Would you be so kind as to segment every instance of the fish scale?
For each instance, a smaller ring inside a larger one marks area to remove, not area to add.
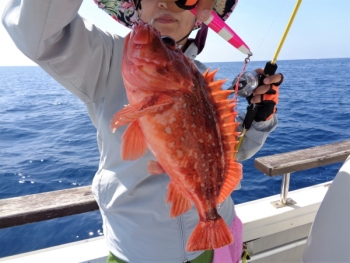
[[[124,160],[134,160],[141,157],[148,149],[154,154],[156,161],[151,161],[148,166],[149,172],[153,174],[167,173],[171,179],[168,188],[168,192],[165,202],[171,203],[170,216],[175,217],[184,213],[190,209],[192,205],[196,206],[199,216],[199,221],[192,233],[186,245],[186,250],[192,251],[213,249],[227,245],[233,242],[233,238],[226,224],[217,211],[217,206],[228,198],[242,177],[242,166],[234,160],[238,134],[236,130],[238,125],[235,121],[235,101],[227,99],[231,91],[222,90],[222,86],[225,80],[214,81],[214,77],[217,71],[207,71],[202,75],[191,61],[177,48],[168,45],[162,41],[159,33],[146,23],[139,21],[134,27],[132,32],[126,37],[122,67],[122,72],[128,98],[130,104],[115,114],[111,122],[111,127],[113,131],[123,125],[129,124],[122,137],[122,148],[121,155]],[[149,61],[158,61],[150,64]]]

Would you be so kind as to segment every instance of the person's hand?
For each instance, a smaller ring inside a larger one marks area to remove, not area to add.
[[[200,21],[204,22],[208,20],[210,16],[211,12],[213,9],[214,4],[214,0],[198,0],[198,3],[196,7],[197,9],[197,17]]]
[[[254,91],[252,95],[247,98],[249,104],[253,103],[258,107],[256,116],[254,120],[258,122],[260,121],[264,121],[268,120],[272,118],[274,113],[277,111],[276,104],[278,104],[279,86],[283,81],[283,75],[279,73],[279,74],[272,75],[267,77],[263,80],[264,85],[257,87]],[[263,67],[255,70],[256,73],[260,75],[262,74],[264,70]]]

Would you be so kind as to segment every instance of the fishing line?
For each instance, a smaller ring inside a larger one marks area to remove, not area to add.
[[[237,104],[238,106],[238,95],[239,85],[239,81],[247,66],[250,61],[250,57],[254,54],[248,54],[247,58],[245,58],[243,67],[239,75],[238,76],[238,80],[235,85],[234,93],[234,97],[232,100],[232,102],[236,102],[236,104],[234,108],[237,113],[238,113]],[[242,142],[243,138],[245,135],[245,129],[243,129],[243,130],[238,137],[237,144],[235,147],[238,153],[238,149],[239,149]]]
[[[267,62],[265,66],[264,71],[262,75],[257,76],[256,83],[253,88],[255,89],[255,88],[263,83],[263,79],[268,76],[274,75],[277,69],[277,63],[276,65],[277,58],[286,38],[299,8],[302,1],[303,0],[297,0],[297,2],[295,6],[286,28],[279,43],[275,53],[271,62]],[[247,130],[249,130],[254,120],[257,113],[257,108],[256,104],[252,103],[247,107],[247,112],[245,118],[243,122],[243,129],[239,138],[238,144],[236,146],[237,153]]]
[[[247,65],[250,61],[250,56],[252,56],[253,55],[247,46],[244,44],[248,50],[241,50],[242,46],[237,45],[237,42],[235,46],[233,43],[234,46],[244,53],[248,55],[248,56],[244,61],[243,69],[239,75],[236,79],[239,80],[236,82],[235,89],[235,94],[233,100],[233,101],[238,102],[238,95],[239,85],[241,77],[244,73],[245,69]],[[217,20],[215,24],[212,25],[212,29],[220,35],[225,39],[228,38],[220,34],[221,30],[225,28],[232,32],[234,37],[235,34],[228,26],[219,19]],[[278,12],[273,21],[262,40],[260,42],[258,49],[259,50],[266,37],[270,31],[277,18],[286,4],[286,0],[285,0]],[[244,137],[245,129],[244,129],[239,137],[241,137],[238,142],[237,149],[239,148],[243,138]],[[235,109],[236,111],[237,104],[236,102]],[[239,42],[243,42],[241,39]],[[208,24],[212,23],[210,22],[206,24]],[[232,44],[229,40],[228,42]],[[246,122],[246,120],[245,119],[244,123]],[[246,114],[247,118],[248,114]],[[243,125],[244,128],[244,124]]]
[[[247,66],[250,61],[250,57],[254,54],[250,53],[252,54],[248,54],[247,58],[245,58],[243,67],[242,68],[240,73],[237,78],[238,80],[236,84],[235,85],[234,92],[234,96],[232,100],[233,101],[238,101],[238,95],[239,85],[239,81],[241,77],[245,71],[245,70]],[[235,109],[236,111],[236,106]]]
[[[256,53],[257,53],[263,43],[264,42],[272,27],[275,23],[278,17],[280,16],[282,9],[284,9],[284,8],[286,4],[287,0],[284,1],[284,2],[277,13],[277,14],[274,19],[270,26],[265,35],[262,39],[255,52]]]

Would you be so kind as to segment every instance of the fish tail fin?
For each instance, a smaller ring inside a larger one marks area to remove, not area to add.
[[[186,250],[189,251],[205,250],[214,249],[228,245],[233,242],[233,237],[228,227],[223,219],[220,216],[217,220],[204,222],[205,221],[200,221],[194,230],[188,241],[186,246]]]

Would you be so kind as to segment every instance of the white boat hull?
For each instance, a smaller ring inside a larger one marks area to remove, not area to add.
[[[279,195],[269,197],[241,204],[236,206],[236,211],[243,223],[244,228],[243,235],[243,241],[248,243],[248,249],[251,259],[247,261],[256,263],[269,262],[269,263],[276,262],[300,263],[309,231],[318,209],[326,193],[331,182],[326,183],[290,192],[288,196],[298,203],[297,204],[280,208],[275,207],[270,203],[279,199]],[[103,237],[94,238],[22,254],[0,259],[1,263],[12,263],[33,262],[37,263],[46,262],[49,258],[51,263],[105,263],[108,255],[108,251]]]

